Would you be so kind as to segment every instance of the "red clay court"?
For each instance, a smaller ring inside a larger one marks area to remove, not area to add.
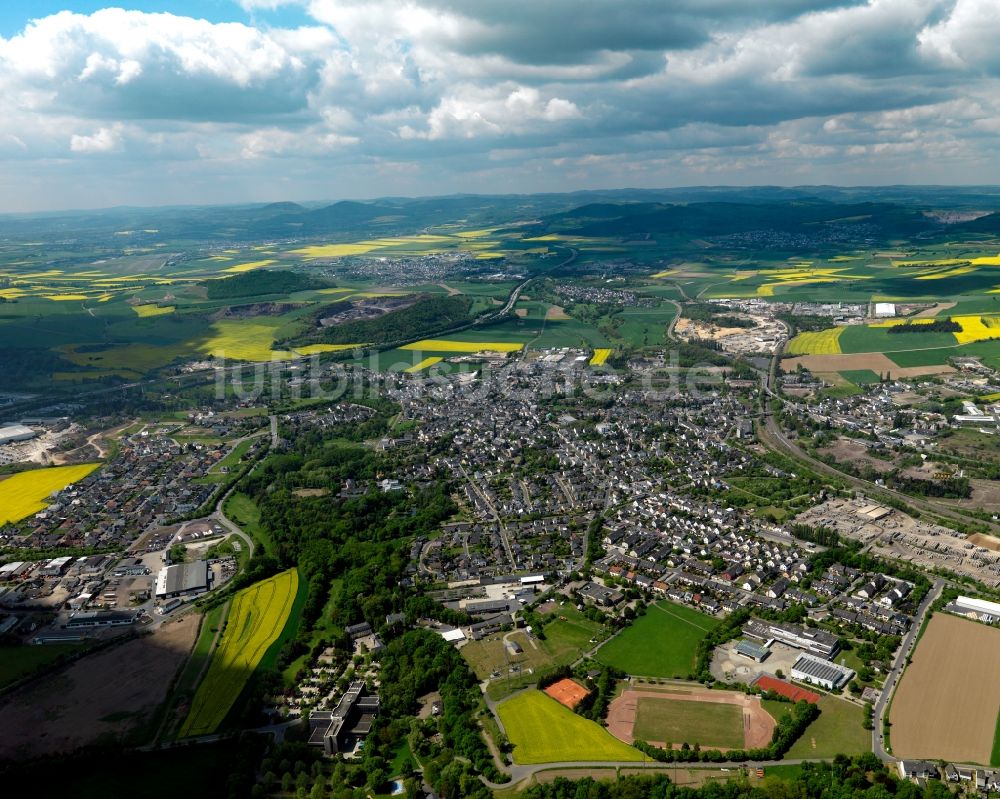
[[[543,692],[571,710],[574,708],[591,692],[578,683],[568,678],[564,678],[546,687]]]
[[[813,704],[817,704],[821,697],[815,693],[798,687],[785,681],[766,675],[761,675],[753,684],[758,687],[763,691],[773,691],[795,702],[803,700]]]

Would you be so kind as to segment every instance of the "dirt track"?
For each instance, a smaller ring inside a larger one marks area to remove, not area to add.
[[[892,750],[896,757],[942,759],[957,762],[989,763],[1000,704],[1000,685],[996,672],[1000,657],[1000,631],[953,615],[938,613],[929,623],[894,695],[890,714]]]
[[[682,686],[668,687],[663,690],[643,690],[627,689],[610,703],[607,718],[607,726],[612,735],[629,744],[634,742],[633,731],[639,699],[647,697],[660,699],[736,705],[742,707],[744,728],[744,747],[750,749],[767,747],[771,741],[776,722],[763,708],[758,697],[752,697],[741,693],[693,689],[689,690]]]
[[[120,736],[151,713],[164,698],[171,681],[193,646],[198,629],[198,615],[191,612],[178,621],[166,623],[154,633],[82,659],[0,702],[0,759],[15,759],[67,752],[106,736]]]

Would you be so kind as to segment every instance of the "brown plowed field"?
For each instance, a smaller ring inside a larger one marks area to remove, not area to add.
[[[121,736],[150,716],[163,700],[176,673],[192,649],[199,627],[197,614],[189,613],[178,620],[166,622],[154,633],[82,658],[69,666],[30,684],[0,701],[0,760],[26,758],[69,752],[102,738]]]
[[[931,619],[894,696],[890,713],[892,750],[897,757],[940,759],[951,761],[989,764],[1000,705],[1000,682],[997,678],[997,669],[1000,662],[1000,630],[940,612]]]
[[[695,702],[738,705],[743,709],[744,749],[765,748],[770,744],[776,722],[762,707],[760,698],[737,692],[693,689],[689,692],[668,688],[660,691],[627,689],[610,703],[607,718],[607,728],[614,736],[627,743],[634,743],[633,731],[640,698],[647,698],[685,702]],[[702,748],[709,748],[710,743],[704,742]]]
[[[844,354],[804,355],[784,358],[781,362],[781,369],[785,372],[793,372],[799,364],[813,372],[837,372],[869,369],[877,373],[888,373],[895,378],[915,377],[927,375],[950,373],[955,371],[952,366],[941,365],[902,367],[896,364],[882,353],[851,353]]]

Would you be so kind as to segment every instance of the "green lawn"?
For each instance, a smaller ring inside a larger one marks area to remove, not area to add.
[[[57,644],[41,646],[32,645],[10,646],[0,646],[0,687],[5,686],[33,673],[37,670],[54,663],[61,658],[72,654],[83,649],[84,645],[68,644]]]
[[[872,732],[863,728],[864,712],[862,708],[847,701],[830,696],[824,696],[819,703],[821,714],[819,718],[811,724],[786,754],[786,759],[812,758],[830,758],[839,753],[850,755],[871,751]]]
[[[690,675],[694,667],[698,644],[717,623],[714,619],[689,608],[664,601],[650,606],[645,615],[640,617],[630,626],[596,653],[596,658],[599,662],[616,667],[631,675],[684,678]]]
[[[513,759],[518,765],[566,761],[640,761],[644,758],[639,751],[615,738],[601,726],[577,715],[538,690],[528,690],[499,704],[498,712],[508,738],[514,746]]]
[[[718,748],[741,749],[744,745],[742,709],[735,705],[677,700],[666,698],[642,697],[638,701],[634,735],[638,739],[652,742],[700,744],[702,748]]]
[[[226,501],[224,507],[225,515],[252,537],[257,544],[263,548],[265,554],[274,554],[274,544],[269,535],[260,523],[260,511],[253,499],[247,495],[235,491]]]
[[[859,386],[877,383],[880,381],[880,376],[872,370],[868,369],[862,369],[860,370],[844,370],[839,373],[842,377],[854,384]]]

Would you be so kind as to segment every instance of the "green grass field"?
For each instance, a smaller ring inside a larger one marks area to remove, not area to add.
[[[499,704],[498,712],[508,738],[514,746],[513,757],[516,764],[533,764],[566,761],[640,761],[644,758],[639,751],[615,738],[599,725],[577,715],[538,690],[528,690]]]
[[[17,646],[0,646],[0,687],[5,686],[33,673],[37,670],[54,663],[64,656],[68,656],[83,649],[83,645],[58,644],[42,646],[27,645]]]
[[[688,677],[694,667],[697,645],[716,624],[715,620],[692,609],[665,601],[649,606],[646,613],[596,653],[596,658],[599,662],[616,667],[631,675],[684,678]]]
[[[523,653],[513,656],[506,650],[502,634],[498,633],[477,641],[469,642],[460,652],[480,679],[487,679],[493,671],[499,671],[504,676],[491,682],[488,690],[492,698],[499,699],[518,689],[537,682],[537,670],[572,663],[593,645],[589,643],[592,638],[603,639],[608,633],[603,626],[588,619],[568,603],[557,610],[561,617],[545,626],[545,639],[530,639],[524,631],[516,631],[509,637],[523,648]],[[521,666],[521,674],[510,674],[508,668],[515,665]]]
[[[638,702],[633,734],[638,739],[652,742],[700,744],[702,748],[742,748],[744,744],[742,709],[735,705],[675,700],[667,698],[641,697]]]
[[[865,369],[859,370],[845,370],[838,373],[844,378],[854,384],[859,386],[878,383],[880,379],[879,375],[872,370]]]
[[[819,703],[821,714],[819,718],[811,724],[785,755],[786,759],[815,758],[831,758],[840,753],[848,755],[860,754],[871,750],[872,732],[863,728],[864,712],[862,708],[847,701],[830,696],[824,696]]]

